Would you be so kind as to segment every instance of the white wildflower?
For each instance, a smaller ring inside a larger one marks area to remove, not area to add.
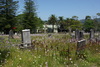
[[[68,59],[71,60],[72,60],[72,58]]]
[[[22,58],[19,58],[19,60],[22,60]]]

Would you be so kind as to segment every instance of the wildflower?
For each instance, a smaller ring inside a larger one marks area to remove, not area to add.
[[[66,64],[66,62],[63,63]]]
[[[71,60],[72,60],[72,58],[68,59]]]
[[[73,63],[73,61],[70,62]]]
[[[48,67],[48,62],[45,62],[46,66],[47,67]]]
[[[39,66],[42,67],[42,65]]]
[[[22,60],[22,58],[19,58],[19,60]]]
[[[36,58],[36,56],[33,57]]]
[[[1,56],[1,52],[0,54]]]
[[[35,63],[34,61],[33,64]]]

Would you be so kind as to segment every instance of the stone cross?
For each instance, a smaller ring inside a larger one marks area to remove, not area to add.
[[[26,47],[30,45],[31,45],[31,40],[30,33],[30,29],[24,29],[26,30],[22,30],[22,40],[23,46],[27,46]]]

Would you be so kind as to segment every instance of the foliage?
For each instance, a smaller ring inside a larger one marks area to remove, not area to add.
[[[30,29],[31,31],[31,33],[36,32],[37,27],[38,28],[41,28],[43,24],[42,20],[36,16],[36,9],[35,2],[32,0],[25,0],[25,4],[24,8],[25,8],[23,16],[23,22],[22,22],[24,30],[25,29]]]
[[[25,7],[24,13],[24,17],[23,15],[24,20],[23,21],[23,25],[24,29],[31,29],[32,32],[34,28],[35,30],[36,28],[35,23],[34,18],[35,20],[35,15],[36,13],[35,12],[36,10],[34,1],[30,0],[25,0],[25,4],[24,9]]]
[[[82,25],[80,21],[78,20],[71,19],[67,18],[66,20],[67,26],[66,28],[68,29],[69,28],[73,29],[71,30],[82,29]]]
[[[84,28],[87,33],[88,31],[89,33],[90,29],[94,29],[94,22],[91,18],[90,16],[86,16],[85,23],[84,24]]]
[[[0,16],[1,20],[0,18],[0,24],[1,30],[5,32],[6,33],[8,33],[9,30],[13,28],[11,27],[14,27],[16,22],[15,21],[15,16],[18,5],[17,6],[18,1],[8,0],[0,0]]]
[[[72,19],[77,20],[78,20],[78,16],[72,16]]]
[[[57,23],[57,19],[55,15],[51,15],[48,20],[48,23],[51,24],[52,24],[53,30],[54,33],[54,25],[58,24]]]
[[[20,48],[16,46],[6,47],[0,48],[0,66],[3,67],[18,67],[16,66],[25,67],[47,67],[45,66],[50,67],[66,67],[64,66],[73,67],[91,67],[91,66],[95,67],[99,67],[100,65],[100,45],[95,43],[92,43],[94,44],[88,42],[86,46],[88,47],[86,48],[85,49],[84,55],[86,55],[86,58],[82,58],[76,59],[77,58],[76,53],[77,44],[72,42],[69,42],[69,35],[63,34],[54,34],[56,35],[52,35],[52,37],[46,37],[49,35],[41,36],[34,36],[30,37],[34,40],[32,43],[34,46],[33,48],[27,49],[29,48],[25,49],[18,49]],[[20,39],[18,38],[14,39],[11,39],[12,44],[13,43],[18,44],[20,43]],[[4,44],[7,46],[10,44],[8,43]],[[8,37],[6,35],[5,39],[7,40]],[[4,46],[5,45],[0,45],[0,47]],[[1,62],[1,60],[4,60],[4,62]],[[19,41],[16,41],[17,40]]]
[[[100,16],[100,13],[97,13],[98,16]]]
[[[96,18],[93,19],[94,28],[96,31],[100,31],[100,21],[96,20],[98,19]]]

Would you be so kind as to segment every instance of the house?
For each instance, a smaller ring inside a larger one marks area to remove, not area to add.
[[[38,29],[37,30],[38,34],[40,32],[49,33],[58,33],[58,26],[56,25],[54,25],[54,32],[53,31],[53,25],[48,24],[44,24],[43,27],[43,29],[42,30]]]

